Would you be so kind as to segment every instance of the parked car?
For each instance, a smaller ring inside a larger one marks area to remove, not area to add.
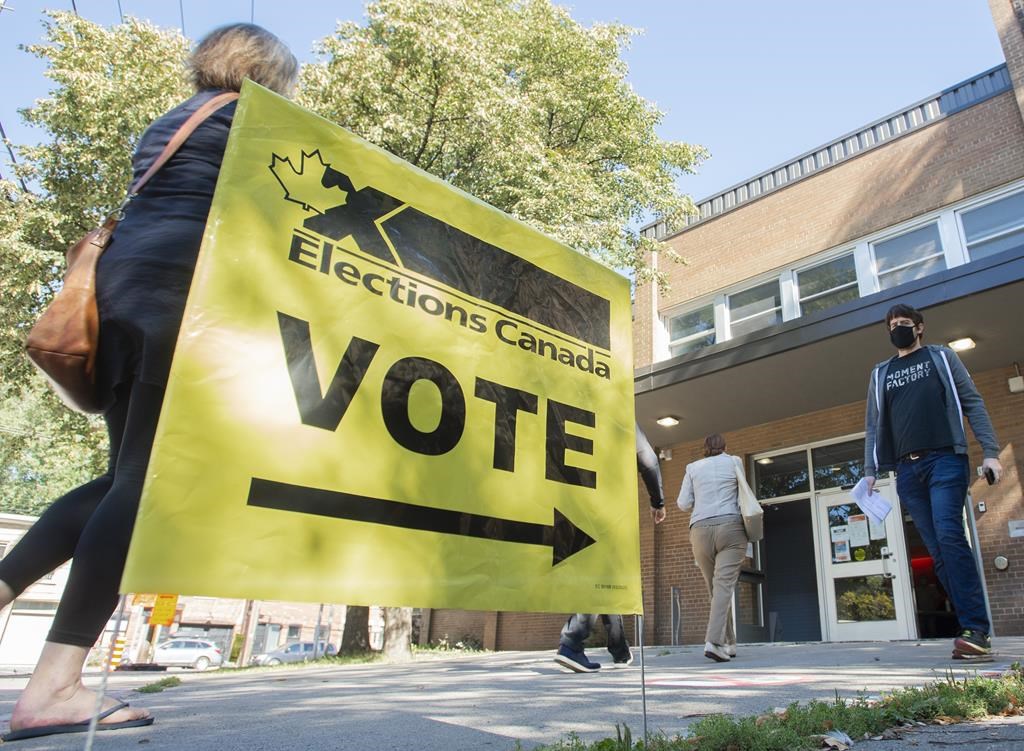
[[[202,671],[212,667],[217,668],[223,664],[223,656],[221,650],[213,643],[205,640],[187,637],[173,638],[158,645],[155,649],[152,662],[157,665],[187,667]]]
[[[265,666],[279,665],[285,663],[304,662],[314,659],[314,642],[294,642],[272,652],[255,655],[251,660],[251,664]],[[336,649],[333,644],[320,642],[316,657],[331,656],[336,655]]]

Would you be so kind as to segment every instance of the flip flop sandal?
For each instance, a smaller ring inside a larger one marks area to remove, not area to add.
[[[90,719],[76,723],[58,724],[33,727],[10,732],[0,738],[4,742],[61,734],[87,732],[90,724]],[[130,706],[128,702],[123,701],[98,715],[96,731],[117,730],[152,725],[154,717],[111,723],[103,723],[102,720],[121,710]]]

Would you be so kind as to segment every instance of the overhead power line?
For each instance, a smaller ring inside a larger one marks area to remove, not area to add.
[[[2,139],[6,147],[11,160],[12,165],[16,165],[17,162],[15,154],[9,142],[1,120],[0,123],[0,139]],[[23,191],[28,192],[28,189],[23,178],[19,177],[18,179]],[[0,10],[4,10],[1,7]]]

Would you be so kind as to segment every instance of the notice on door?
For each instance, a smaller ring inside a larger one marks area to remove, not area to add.
[[[869,530],[867,516],[862,514],[848,516],[847,524],[850,546],[855,548],[869,545],[870,541],[869,536]]]

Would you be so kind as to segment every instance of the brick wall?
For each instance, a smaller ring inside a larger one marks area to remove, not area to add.
[[[475,611],[444,609],[432,609],[430,615],[428,642],[433,643],[445,639],[452,645],[468,636],[484,644],[485,630],[489,614],[487,611]]]
[[[1012,366],[975,375],[975,383],[984,396],[1002,448],[1000,459],[1006,474],[1001,482],[991,487],[982,479],[978,479],[970,486],[973,503],[986,502],[986,513],[976,515],[984,572],[990,599],[995,633],[1001,635],[1024,635],[1024,538],[1010,538],[1007,522],[1024,519],[1024,504],[1021,481],[1024,459],[1024,394],[1010,394],[1006,380],[1016,374]],[[998,555],[1005,555],[1011,564],[1004,572],[996,571],[992,560]],[[980,450],[974,443],[971,455],[972,468],[980,465],[982,458]]]
[[[989,0],[990,11],[1003,51],[1011,79],[1014,83],[1018,107],[1024,113],[1024,51],[1024,0]]]
[[[1013,92],[1007,92],[794,184],[714,219],[710,219],[670,239],[668,243],[689,265],[662,264],[672,288],[668,294],[659,296],[658,307],[661,311],[788,265],[818,253],[1024,177],[1024,126]],[[652,322],[649,285],[637,289],[634,359],[637,366],[651,364]]]

